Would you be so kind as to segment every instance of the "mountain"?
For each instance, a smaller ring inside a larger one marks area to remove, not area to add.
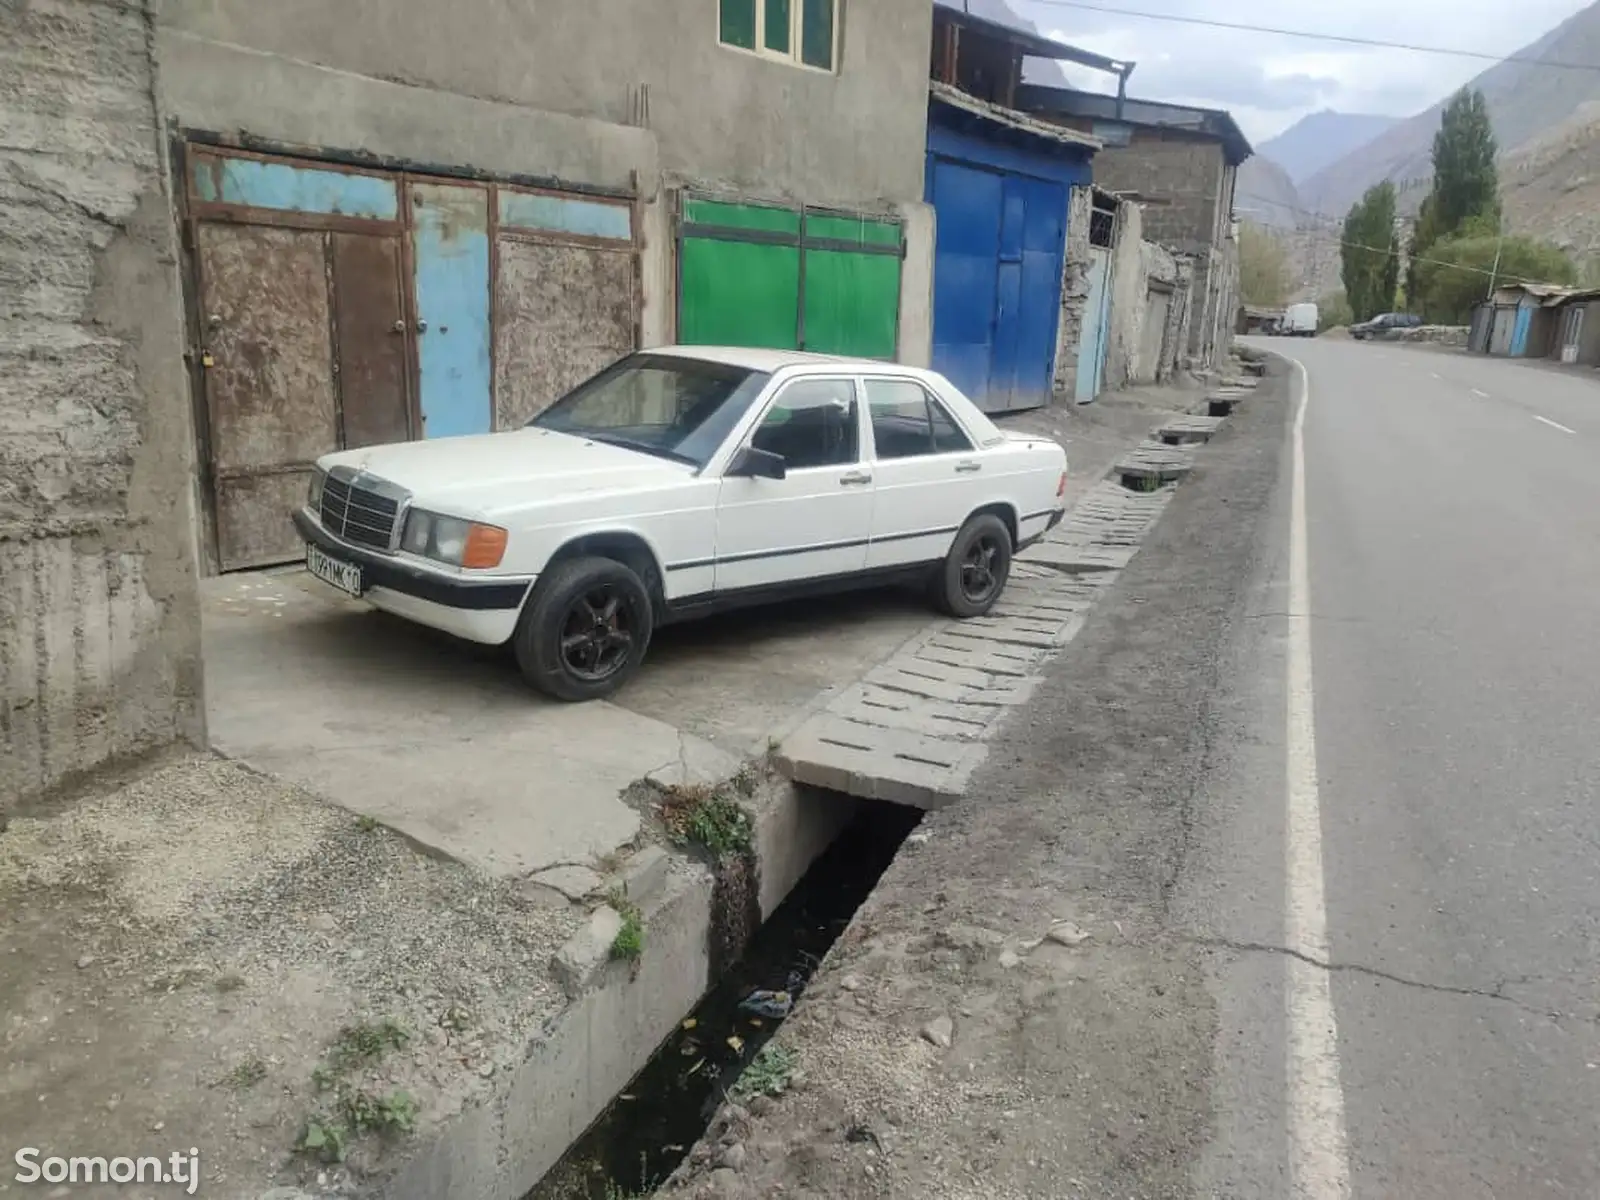
[[[1511,230],[1549,240],[1582,262],[1600,256],[1600,102],[1587,102],[1561,124],[1502,157],[1500,171],[1502,200]]]
[[[1294,229],[1299,222],[1303,206],[1292,179],[1280,164],[1258,152],[1239,166],[1235,187],[1235,210],[1243,221],[1276,229]]]
[[[1399,123],[1399,119],[1385,116],[1341,113],[1329,110],[1305,116],[1288,129],[1257,147],[1257,153],[1271,159],[1284,170],[1297,187],[1351,152],[1357,150]]]
[[[1443,108],[1443,100],[1426,111],[1400,123],[1304,180],[1299,191],[1307,206],[1334,216],[1343,216],[1368,187],[1386,178],[1400,184],[1402,211],[1413,212],[1427,193],[1431,172],[1430,150]],[[1585,104],[1600,100],[1600,70],[1568,70],[1522,61],[1505,61],[1483,72],[1468,85],[1483,91],[1503,154],[1514,156],[1519,149],[1566,121]],[[1599,0],[1521,51],[1515,58],[1600,65],[1600,4]]]

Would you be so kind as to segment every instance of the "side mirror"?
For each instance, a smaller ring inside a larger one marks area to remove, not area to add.
[[[726,472],[727,477],[765,478],[783,481],[786,477],[786,459],[781,455],[747,446],[737,452]]]

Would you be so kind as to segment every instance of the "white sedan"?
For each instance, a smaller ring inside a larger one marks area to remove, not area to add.
[[[874,361],[755,349],[675,347],[629,354],[556,402],[522,429],[386,445],[329,454],[318,461],[307,505],[293,515],[311,573],[333,587],[401,617],[483,644],[511,643],[526,680],[551,696],[576,701],[610,695],[638,668],[657,626],[750,603],[908,580],[922,584],[937,608],[958,618],[984,614],[1006,585],[1013,553],[1058,523],[1063,513],[1067,465],[1062,447],[1047,438],[1002,432],[940,374]]]

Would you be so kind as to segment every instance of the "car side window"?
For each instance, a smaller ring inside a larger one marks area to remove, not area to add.
[[[868,408],[872,423],[877,459],[884,460],[972,450],[971,442],[942,404],[914,380],[870,379],[865,380]]]
[[[848,379],[801,379],[784,388],[769,407],[751,438],[752,447],[783,457],[789,470],[853,464],[860,460],[859,410],[854,383]]]

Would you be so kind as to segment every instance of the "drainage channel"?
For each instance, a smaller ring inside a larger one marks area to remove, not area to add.
[[[696,1007],[601,1116],[524,1200],[619,1200],[650,1195],[677,1168],[709,1125],[726,1093],[781,1024],[781,1018],[756,1015],[739,1007],[757,988],[798,997],[822,959],[873,889],[922,815],[917,809],[861,800],[857,816],[800,881]]]

